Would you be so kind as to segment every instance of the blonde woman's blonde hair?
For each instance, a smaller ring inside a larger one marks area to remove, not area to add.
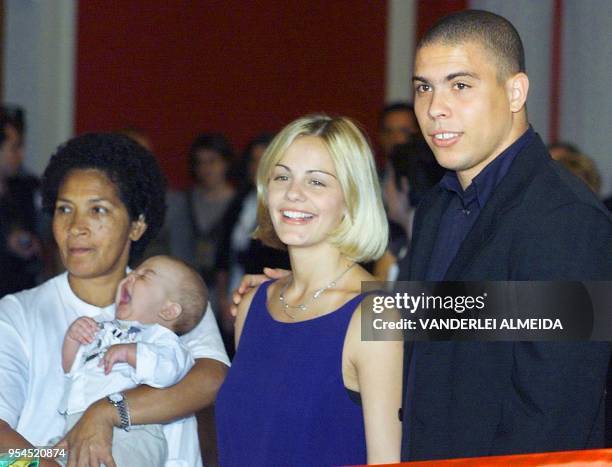
[[[337,227],[329,235],[330,242],[348,257],[357,262],[364,262],[378,259],[384,252],[388,242],[388,224],[381,197],[380,188],[371,149],[363,133],[354,122],[345,117],[332,118],[325,115],[310,115],[298,119],[286,126],[273,140],[262,157],[257,174],[258,226],[253,237],[259,239],[266,245],[278,248],[286,248],[277,235],[272,224],[267,203],[268,193],[268,185],[273,169],[282,158],[291,144],[298,138],[304,136],[315,136],[321,139],[331,156],[347,208],[348,213]]]

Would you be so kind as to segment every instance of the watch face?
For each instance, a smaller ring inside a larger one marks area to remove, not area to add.
[[[119,402],[123,401],[123,395],[120,393],[114,393],[108,396],[111,401],[115,402]]]

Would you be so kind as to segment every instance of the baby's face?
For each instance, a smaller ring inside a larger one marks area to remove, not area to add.
[[[170,301],[168,292],[175,282],[177,274],[175,270],[176,266],[168,259],[161,257],[155,257],[147,260],[120,282],[116,297],[116,319],[138,321],[144,324],[164,324],[159,314]]]

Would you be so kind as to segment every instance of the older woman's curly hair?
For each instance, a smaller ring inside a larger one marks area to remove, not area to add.
[[[166,183],[155,157],[143,147],[124,135],[108,133],[89,133],[74,138],[59,147],[51,159],[43,175],[42,187],[43,209],[52,216],[59,190],[67,174],[74,169],[94,169],[104,173],[117,187],[118,193],[128,212],[131,221],[136,221],[142,214],[147,225],[146,231],[138,241],[132,243],[130,250],[130,264],[142,254],[149,243],[157,234],[163,224],[166,207],[165,202]]]

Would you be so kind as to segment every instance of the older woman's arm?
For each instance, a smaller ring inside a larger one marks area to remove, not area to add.
[[[10,427],[10,425],[3,420],[0,420],[0,444],[5,450],[7,447],[14,448],[29,448],[34,447],[26,439],[17,432]]]
[[[132,419],[132,423],[137,424],[162,423],[190,415],[212,404],[228,370],[227,366],[217,360],[205,359],[198,359],[193,367],[183,380],[170,388],[154,390],[147,386],[141,386],[126,393]],[[151,411],[151,407],[156,407],[155,411]]]
[[[214,402],[217,392],[227,373],[227,365],[215,360],[204,358],[198,360],[183,380],[169,388],[157,389],[142,385],[125,393],[129,407],[132,424],[164,423],[192,414]],[[77,424],[66,436],[65,440],[71,452],[69,466],[87,465],[91,467],[96,467],[104,463],[109,467],[111,449],[112,443],[112,426],[119,426],[120,422],[116,408],[104,399],[91,405]]]
[[[33,446],[21,435],[11,428],[9,424],[2,420],[0,420],[0,446],[15,448],[32,448]],[[40,467],[56,467],[60,464],[50,459],[42,459],[40,463]]]

